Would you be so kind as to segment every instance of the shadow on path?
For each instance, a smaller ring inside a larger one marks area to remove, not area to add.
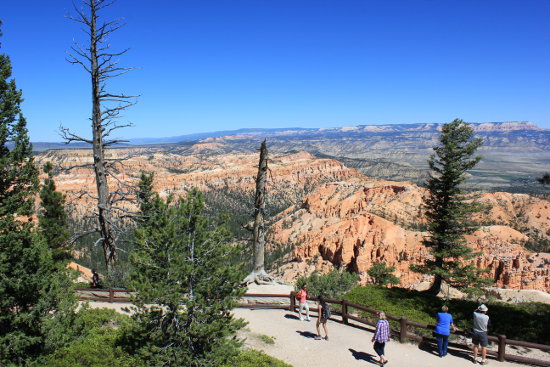
[[[349,351],[353,354],[351,355],[357,360],[363,360],[370,363],[378,365],[379,364],[374,355],[364,352],[357,351],[349,347]]]
[[[299,320],[299,317],[295,315],[291,314],[285,314],[284,317],[288,319]]]
[[[302,336],[308,338],[314,338],[318,335],[309,331],[295,331],[298,333]]]
[[[437,345],[424,341],[422,341],[418,346],[419,349],[432,355],[439,356]],[[455,357],[461,358],[470,361],[474,360],[469,352],[464,350],[448,349],[447,351],[448,355]],[[442,357],[445,358],[447,357]]]

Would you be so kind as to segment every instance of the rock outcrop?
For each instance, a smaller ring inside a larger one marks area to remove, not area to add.
[[[366,272],[374,262],[385,262],[390,266],[394,266],[403,286],[411,286],[427,279],[409,270],[410,264],[418,264],[430,254],[422,243],[426,221],[423,214],[422,205],[426,191],[414,184],[370,179],[334,159],[318,158],[304,151],[291,154],[273,153],[270,158],[269,192],[271,196],[285,197],[284,203],[296,203],[277,215],[269,230],[269,246],[294,245],[291,260],[280,269],[280,274],[289,281],[315,270],[327,271],[335,267],[343,267],[359,273],[363,283],[369,280]],[[523,245],[528,239],[550,240],[550,201],[523,194],[495,193],[481,193],[477,199],[486,204],[486,210],[477,218],[481,225],[480,229],[467,238],[468,245],[480,253],[474,260],[477,267],[487,269],[498,287],[550,291],[550,255],[529,252]],[[258,153],[214,154],[222,146],[215,138],[189,146],[175,147],[168,151],[163,148],[138,148],[109,150],[110,159],[128,157],[120,167],[119,179],[124,183],[136,183],[142,170],[155,173],[155,189],[163,196],[171,194],[184,195],[187,190],[197,187],[205,191],[222,191],[253,192],[258,161]],[[83,190],[93,193],[95,189],[94,177],[91,170],[83,166],[92,162],[90,150],[59,150],[46,152],[37,156],[37,165],[50,160],[56,168],[55,178],[58,189],[67,194],[73,208],[72,215],[79,217],[89,214],[95,204],[89,196],[81,195]],[[67,172],[60,168],[69,166],[77,166]],[[119,185],[113,179],[112,186]]]
[[[292,243],[296,245],[293,260],[281,269],[280,275],[289,280],[316,270],[325,271],[333,267],[342,267],[360,273],[362,283],[369,280],[366,272],[374,262],[384,262],[389,266],[394,266],[403,286],[411,286],[423,280],[422,276],[409,270],[409,265],[421,263],[423,259],[429,256],[429,252],[421,242],[426,233],[419,231],[425,222],[420,209],[425,191],[410,183],[364,181],[356,179],[341,183],[327,183],[304,199],[301,207],[289,208],[272,227],[270,240],[274,243]],[[507,225],[484,225],[467,238],[467,244],[480,254],[473,260],[478,268],[488,269],[488,276],[495,280],[495,285],[502,288],[550,291],[550,254],[536,254],[526,250],[522,245],[529,237]],[[523,219],[526,226],[545,226],[537,220],[548,214],[545,208],[550,207],[549,202],[524,195],[496,193],[483,195],[483,200],[493,201],[495,205],[486,213],[485,221],[492,221],[491,215],[506,212],[508,224],[518,221],[516,208],[520,207],[532,213]]]

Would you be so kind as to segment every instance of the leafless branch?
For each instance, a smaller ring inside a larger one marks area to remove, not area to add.
[[[89,144],[93,144],[93,141],[90,140],[79,136],[71,132],[70,129],[60,126],[60,130],[59,132],[61,136],[65,141],[66,145],[72,142],[84,142]]]
[[[69,242],[71,245],[81,238],[85,237],[94,233],[99,233],[99,231],[98,229],[94,229],[92,230],[91,230],[74,235],[73,236],[70,240]]]

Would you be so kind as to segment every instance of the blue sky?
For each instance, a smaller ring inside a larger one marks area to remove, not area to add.
[[[127,25],[111,37],[112,50],[131,49],[120,60],[122,65],[140,68],[111,82],[113,92],[141,95],[139,103],[127,112],[121,122],[132,122],[135,126],[118,132],[123,137],[160,137],[248,127],[332,127],[365,124],[448,122],[457,117],[470,122],[503,121],[531,121],[543,128],[550,127],[550,1],[542,0],[362,0],[192,0],[119,0],[101,14],[107,20],[122,17]],[[73,12],[72,0],[18,0],[3,2],[0,17],[3,22],[2,52],[11,56],[14,77],[25,98],[23,109],[33,141],[59,141],[58,128],[61,124],[89,137],[90,91],[88,76],[79,66],[69,64],[65,58],[73,39],[85,43],[80,26],[64,17]]]

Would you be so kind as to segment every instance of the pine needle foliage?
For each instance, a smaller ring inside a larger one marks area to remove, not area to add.
[[[385,286],[386,285],[398,285],[401,281],[392,273],[396,270],[394,266],[387,266],[385,262],[376,262],[367,270],[367,274],[372,278],[374,284]]]
[[[45,242],[35,229],[32,219],[34,212],[34,196],[38,190],[38,172],[34,164],[31,145],[27,132],[26,121],[21,112],[22,94],[11,77],[11,65],[9,57],[0,53],[0,366],[26,366],[29,362],[66,341],[62,336],[64,327],[74,314],[74,299],[70,290],[70,278],[68,272],[54,261]]]
[[[230,312],[244,291],[240,284],[244,274],[240,267],[230,265],[228,261],[240,249],[229,244],[229,234],[223,224],[212,224],[203,216],[204,204],[203,194],[197,190],[191,190],[185,198],[163,200],[156,194],[144,201],[146,210],[142,214],[144,219],[136,230],[135,239],[136,249],[132,257],[134,268],[132,286],[136,292],[133,302],[137,309],[135,314],[136,328],[132,333],[136,350],[152,366],[216,366],[224,363],[232,356],[236,355],[240,343],[234,335],[245,323],[241,320],[234,320]],[[140,187],[145,188],[148,184],[141,182]]]
[[[470,199],[460,186],[467,178],[467,171],[474,168],[482,157],[474,154],[482,144],[482,140],[474,137],[474,132],[470,125],[462,120],[457,119],[444,125],[440,136],[440,144],[433,148],[435,152],[428,161],[431,172],[427,185],[429,193],[425,201],[426,214],[428,221],[428,234],[423,243],[431,252],[431,258],[427,258],[421,266],[411,266],[412,270],[435,276],[430,291],[432,293],[439,293],[444,282],[450,285],[467,291],[487,283],[486,279],[481,279],[482,269],[477,269],[471,261],[476,254],[466,245],[464,235],[471,233],[476,229],[476,225],[471,221],[472,214],[481,210],[481,206]]]
[[[56,186],[53,177],[53,166],[49,161],[42,167],[47,176],[42,185],[40,193],[41,204],[41,208],[38,216],[40,229],[43,236],[44,236],[49,248],[51,249],[53,258],[62,262],[71,259],[71,249],[69,244],[70,234],[68,230],[68,220],[65,208],[65,195],[60,192],[56,191]]]

